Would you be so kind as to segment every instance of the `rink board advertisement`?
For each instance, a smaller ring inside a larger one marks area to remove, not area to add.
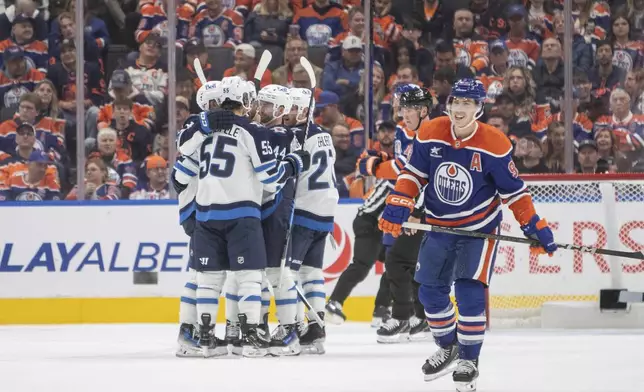
[[[172,204],[78,204],[71,205],[5,206],[0,208],[5,224],[0,231],[0,323],[113,322],[171,322],[177,320],[179,297],[187,275],[188,239],[177,222],[177,206]],[[591,299],[596,297],[598,290],[616,284],[634,290],[644,290],[644,260],[611,259],[603,256],[561,251],[551,258],[547,256],[533,257],[525,245],[502,243],[499,247],[491,290],[492,303],[505,307],[537,307],[546,299]],[[644,210],[639,203],[616,203],[615,221],[607,222],[599,204],[593,203],[537,203],[537,210],[552,226],[557,242],[632,250],[640,250],[644,244]],[[347,203],[338,205],[334,231],[327,243],[325,261],[326,294],[331,292],[338,277],[351,261],[354,239],[352,226],[359,204]],[[356,287],[345,308],[351,320],[369,320],[382,268],[374,268],[364,282]],[[505,210],[502,233],[519,236],[521,232],[511,213]],[[151,271],[157,280],[152,284],[135,283],[135,275]]]

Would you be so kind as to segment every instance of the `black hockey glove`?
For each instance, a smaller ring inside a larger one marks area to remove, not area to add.
[[[302,172],[307,170],[310,168],[311,160],[311,156],[307,151],[303,150],[297,150],[285,156],[284,160],[288,162],[292,165],[294,174],[292,175],[297,176]]]
[[[200,126],[202,133],[208,135],[214,132],[232,128],[236,115],[231,111],[216,108],[206,112],[202,112],[199,114],[200,120]]]

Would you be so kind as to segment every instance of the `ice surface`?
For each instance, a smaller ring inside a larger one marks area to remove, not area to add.
[[[13,326],[0,328],[0,392],[78,391],[97,392],[201,392],[288,392],[292,391],[315,392],[377,392],[454,391],[450,375],[428,384],[423,381],[420,369],[427,355],[436,348],[429,342],[398,345],[383,345],[375,342],[375,331],[366,324],[348,324],[328,327],[327,354],[323,356],[305,356],[290,358],[241,359],[230,357],[219,359],[181,359],[173,356],[178,325],[142,325]],[[489,332],[482,351],[479,385],[479,392],[507,391],[570,392],[598,391],[609,392],[644,391],[644,379],[641,374],[644,355],[644,331],[561,332],[541,331],[503,331]]]

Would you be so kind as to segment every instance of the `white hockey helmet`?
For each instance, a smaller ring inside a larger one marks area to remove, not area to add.
[[[273,104],[273,118],[279,118],[286,114],[290,113],[293,103],[287,87],[271,84],[261,89],[257,95],[257,100],[260,105],[265,102]],[[277,111],[282,106],[283,110],[279,115]]]
[[[204,111],[210,110],[210,101],[215,100],[218,104],[217,93],[217,89],[220,82],[218,81],[208,81],[199,88],[196,95],[196,101],[199,107]]]
[[[217,102],[219,106],[228,101],[240,103],[244,109],[249,110],[251,106],[251,95],[248,91],[247,82],[238,76],[224,77],[218,85],[216,96]]]
[[[288,91],[293,103],[293,107],[297,107],[297,113],[296,120],[298,123],[303,122],[307,120],[303,113],[305,109],[311,107],[315,107],[315,101],[311,99],[311,90],[304,88],[292,88]],[[313,114],[309,110],[309,115]]]

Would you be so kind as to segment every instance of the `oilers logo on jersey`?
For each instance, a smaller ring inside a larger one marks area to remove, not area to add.
[[[434,189],[438,198],[444,203],[455,206],[463,205],[471,197],[473,188],[473,183],[471,175],[464,167],[457,163],[451,162],[444,162],[439,165],[435,172],[434,181]]]
[[[332,37],[332,32],[331,27],[325,24],[315,24],[306,29],[306,34],[307,40],[309,45],[317,46],[318,45],[326,45]]]
[[[508,64],[511,66],[523,67],[527,67],[529,63],[529,59],[527,54],[521,49],[510,49],[508,56]]]
[[[215,24],[208,24],[202,31],[203,41],[206,46],[215,47],[223,46],[226,37],[222,29],[223,28],[223,24],[228,22],[223,22],[221,27]]]
[[[624,69],[624,70],[629,71],[633,68],[633,60],[631,56],[627,51],[619,49],[615,51],[612,61],[613,66]]]

